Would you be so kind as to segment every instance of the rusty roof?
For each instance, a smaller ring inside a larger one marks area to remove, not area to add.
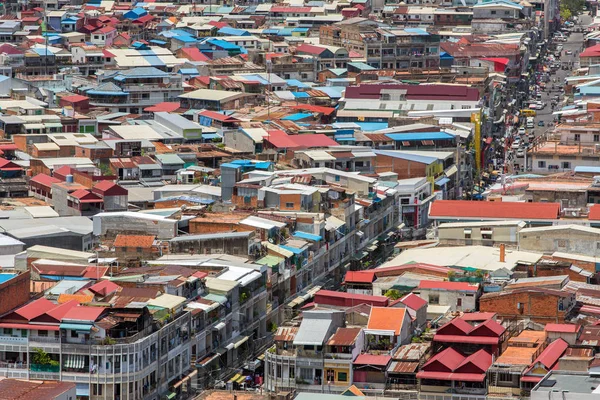
[[[354,344],[358,335],[360,334],[361,328],[338,328],[334,335],[330,339],[327,344],[331,346],[350,346]]]
[[[2,379],[0,382],[0,400],[13,400],[17,399],[24,400],[32,400],[53,399],[59,397],[66,392],[73,389],[76,383],[55,381],[32,381],[12,379]]]
[[[412,373],[416,372],[417,368],[418,368],[419,364],[418,362],[393,361],[388,369],[388,372],[403,373]]]
[[[421,359],[429,350],[431,346],[430,342],[426,343],[413,343],[400,346],[392,356],[393,360],[404,361],[417,361]]]
[[[279,327],[274,337],[275,342],[276,341],[282,341],[289,342],[293,341],[299,329],[298,327]]]
[[[115,247],[131,247],[150,248],[154,245],[155,236],[149,235],[125,235],[119,234],[116,238],[114,244]]]

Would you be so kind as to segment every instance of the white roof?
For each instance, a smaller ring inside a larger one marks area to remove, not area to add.
[[[23,245],[24,245],[24,243],[20,241],[9,236],[4,235],[0,234],[0,247],[4,246]]]
[[[268,132],[265,129],[261,128],[243,128],[242,131],[249,136],[256,143],[261,143],[263,142],[263,138],[268,136]]]
[[[411,262],[423,263],[441,266],[446,266],[469,267],[479,269],[486,271],[494,271],[501,268],[505,268],[512,271],[518,263],[528,264],[533,264],[540,260],[543,254],[522,251],[506,250],[504,263],[499,261],[500,256],[498,248],[492,248],[485,246],[456,246],[454,247],[444,247],[422,248],[407,249],[392,260],[382,265],[382,267],[386,267],[402,265]]]
[[[240,92],[223,91],[221,90],[203,89],[199,89],[194,91],[180,95],[179,98],[185,98],[201,100],[206,100],[219,101],[228,99],[237,96],[244,94]]]
[[[53,209],[49,206],[32,206],[30,207],[24,207],[25,211],[27,211],[32,217],[33,218],[42,218],[59,217],[59,214]]]
[[[186,301],[186,297],[176,296],[165,293],[155,299],[151,299],[148,301],[148,305],[165,308],[169,309],[173,309],[184,303]]]
[[[333,216],[329,216],[331,217],[326,218],[326,222],[325,229],[328,230],[336,230],[338,229],[345,224],[345,222]]]
[[[117,135],[124,139],[131,140],[140,139],[157,140],[164,139],[161,135],[151,127],[147,125],[116,125],[109,128],[114,131]]]
[[[282,229],[287,225],[284,223],[267,219],[255,216],[250,216],[245,219],[240,221],[240,224],[242,224],[268,230],[273,228],[277,228]]]
[[[60,150],[60,148],[57,144],[53,143],[35,143],[34,146],[35,147],[40,151],[56,151]],[[24,125],[27,127],[28,124]],[[38,124],[41,125],[43,124]]]
[[[334,161],[337,159],[336,158],[327,152],[323,150],[311,150],[309,151],[305,151],[304,154],[308,156],[311,159],[315,161]]]

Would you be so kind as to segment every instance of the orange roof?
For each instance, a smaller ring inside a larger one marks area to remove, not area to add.
[[[116,238],[114,244],[115,247],[137,247],[148,248],[152,247],[154,242],[155,236],[147,235],[123,235],[119,234]]]
[[[94,296],[93,295],[77,294],[60,294],[57,301],[60,304],[66,303],[72,300],[74,300],[81,304],[84,303],[88,303],[92,301]]]
[[[395,335],[399,335],[401,330],[405,315],[405,308],[372,307],[367,327],[370,330],[379,330],[394,331]]]

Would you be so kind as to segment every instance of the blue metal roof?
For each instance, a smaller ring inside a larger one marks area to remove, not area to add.
[[[161,45],[165,45],[168,43],[165,41],[154,39],[153,39],[149,41],[150,43],[159,45],[163,46]]]
[[[188,35],[177,35],[172,38],[173,39],[174,39],[184,43],[194,43],[198,41],[198,40]]]
[[[230,168],[237,169],[242,168],[242,165],[237,165],[233,163],[223,163],[222,165],[221,163],[221,168],[225,167]]]
[[[429,33],[426,31],[420,28],[405,28],[404,31],[408,33],[411,33],[423,36],[429,36]]]
[[[293,236],[299,238],[308,240],[315,241],[317,242],[322,240],[322,238],[321,236],[303,232],[299,231],[297,231],[293,233]]]
[[[280,119],[283,120],[296,121],[313,116],[313,114],[309,113],[294,113],[296,114],[289,115],[282,118]]]
[[[281,245],[278,246],[286,250],[290,251],[296,255],[302,254],[303,250],[293,247],[289,246]]]
[[[240,47],[236,45],[223,40],[212,38],[214,39],[208,39],[207,42],[212,45],[214,45],[221,48],[225,50],[233,50],[240,49]]]
[[[218,34],[224,35],[227,36],[251,36],[249,32],[246,30],[234,28],[227,26],[224,27],[218,30]]]
[[[199,73],[197,69],[193,68],[181,68],[179,71],[179,73],[187,75],[199,75]]]
[[[310,95],[308,93],[304,92],[292,92],[295,98],[310,98]]]
[[[413,133],[406,133],[384,134],[391,139],[395,141],[403,141],[438,140],[446,140],[453,139],[454,136],[445,132],[417,132]]]
[[[293,28],[292,32],[308,32],[309,30],[309,28],[297,27],[298,28]]]
[[[388,123],[386,122],[356,122],[356,124],[360,126],[361,130],[362,131],[367,132],[371,132],[379,130],[388,128]]]
[[[210,140],[220,138],[222,137],[215,133],[203,133],[202,136],[203,140],[204,139]]]
[[[279,33],[279,29],[271,28],[269,29],[264,29],[262,32],[262,34],[269,35],[269,34],[273,35],[277,35]]]
[[[284,29],[280,29],[278,33],[278,36],[292,36],[293,29],[291,28],[282,28]]]
[[[450,179],[446,177],[443,177],[435,181],[435,184],[438,186],[443,186],[447,184],[450,180]]]
[[[291,86],[301,88],[309,88],[310,86],[305,83],[295,79],[291,79],[287,80],[288,87],[289,86]]]
[[[383,150],[378,150],[374,149],[373,151],[375,154],[382,155],[394,158],[408,160],[429,165],[437,160],[437,158],[423,155],[419,154],[415,154],[410,151],[405,151]]]
[[[272,163],[270,162],[257,162],[259,163],[254,163],[254,167],[257,169],[262,170],[267,170],[271,167]]]

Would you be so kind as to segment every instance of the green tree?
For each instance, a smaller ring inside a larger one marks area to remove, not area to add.
[[[33,364],[44,365],[50,365],[54,362],[53,361],[49,355],[49,354],[44,351],[43,349],[39,348],[35,348],[33,349],[34,353],[32,357]]]
[[[572,15],[570,10],[568,9],[564,3],[561,3],[560,6],[560,15],[561,19],[565,21],[570,19]]]
[[[401,297],[401,293],[398,290],[394,289],[390,289],[385,292],[384,296],[390,299],[391,300],[396,300],[400,298]]]
[[[583,9],[585,5],[585,0],[561,0],[560,7],[560,12],[561,18],[565,19],[565,20],[571,17],[579,14]]]

